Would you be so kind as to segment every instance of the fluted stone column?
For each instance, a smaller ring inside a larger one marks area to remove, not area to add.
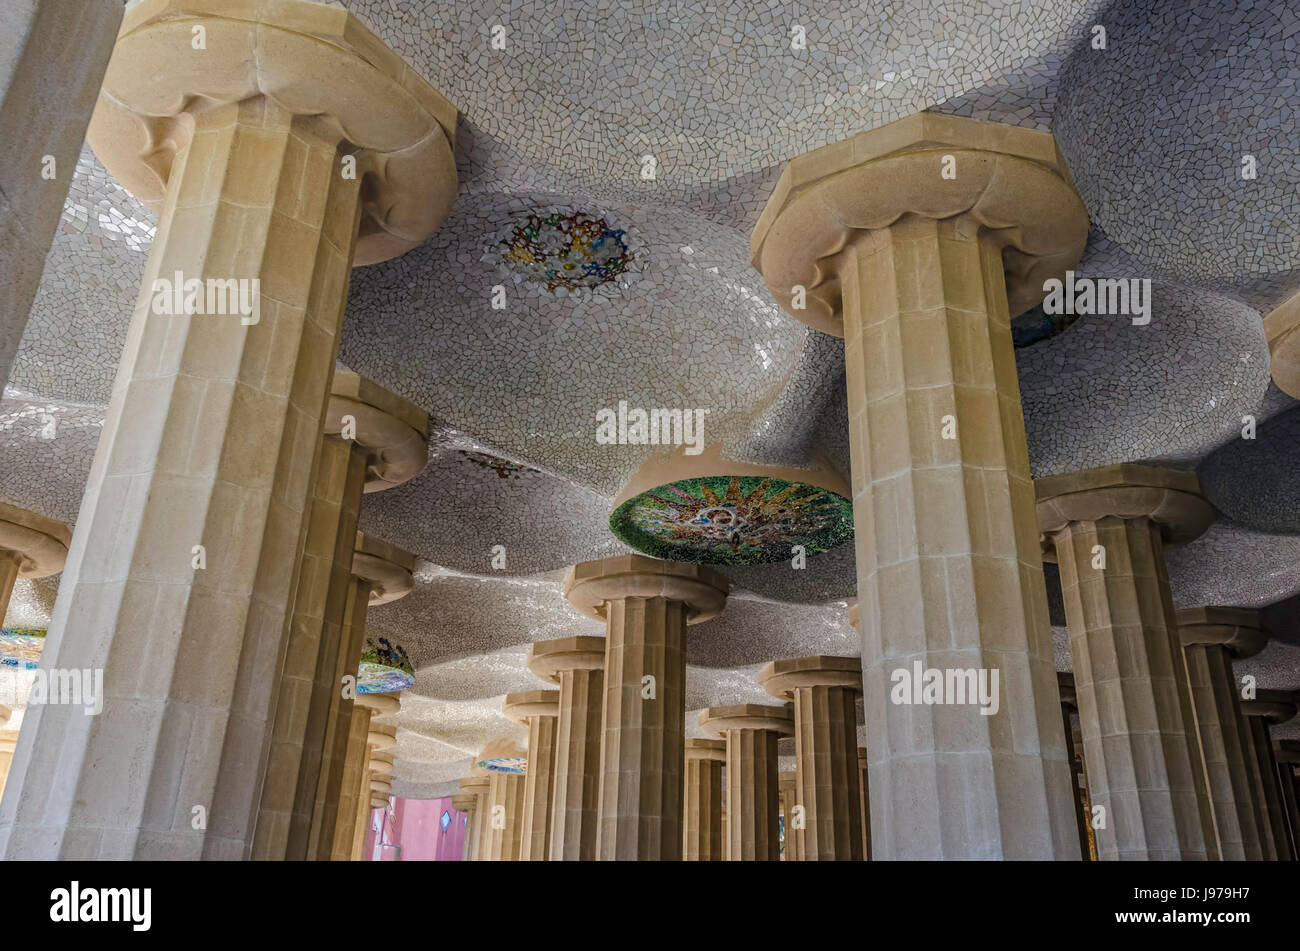
[[[558,711],[555,742],[555,770],[552,806],[549,859],[553,861],[593,860],[596,856],[601,735],[602,731],[605,642],[601,637],[576,636],[536,643],[530,648],[527,665],[536,676],[559,686]]]
[[[474,796],[474,809],[470,813],[466,833],[467,844],[465,857],[469,861],[482,861],[486,859],[485,848],[487,840],[483,833],[484,824],[489,810],[488,798],[490,789],[490,775],[476,772],[461,780],[459,784],[463,794]]]
[[[1293,856],[1300,856],[1300,783],[1297,776],[1297,766],[1300,762],[1300,740],[1288,739],[1275,739],[1273,743],[1274,755],[1278,771],[1281,798],[1288,821]]]
[[[17,731],[4,728],[9,721],[12,711],[8,706],[0,704],[0,794],[2,796],[17,738]]]
[[[1078,710],[1077,697],[1073,674],[1069,672],[1058,672],[1058,685],[1060,694],[1063,729],[1066,741],[1068,761],[1071,765],[1071,787],[1075,802],[1075,809],[1082,861],[1088,861],[1094,858],[1095,846],[1091,836],[1090,806],[1086,790],[1086,779],[1081,750],[1081,733],[1077,738],[1073,722]]]
[[[865,747],[858,747],[858,770],[860,801],[860,807],[862,819],[863,851],[863,860],[872,860],[870,832],[870,790],[868,776],[868,753]]]
[[[313,813],[320,782],[331,709],[350,702],[343,696],[342,669],[354,674],[358,658],[347,655],[354,645],[344,642],[343,631],[356,632],[347,619],[359,514],[363,492],[383,490],[411,479],[427,465],[428,416],[423,410],[349,371],[335,370],[311,496],[307,535],[295,588],[294,609],[277,702],[270,754],[254,842],[254,859],[302,859],[308,857]]]
[[[1193,473],[1125,464],[1041,479],[1037,483],[1039,522],[1051,556],[1059,562],[1091,801],[1105,810],[1105,824],[1095,832],[1099,859],[1205,859],[1218,851],[1186,665],[1173,608],[1165,566],[1164,547],[1196,539],[1214,519]]]
[[[1176,620],[1187,663],[1189,682],[1211,802],[1215,815],[1220,857],[1224,860],[1258,860],[1266,858],[1264,842],[1268,835],[1266,822],[1248,764],[1251,747],[1250,727],[1241,713],[1239,693],[1232,666],[1233,660],[1252,656],[1264,648],[1269,636],[1261,629],[1258,612],[1234,608],[1202,607],[1177,611]]]
[[[1077,837],[1070,796],[1010,319],[1042,301],[1044,279],[1059,278],[1080,259],[1088,231],[1088,218],[1050,133],[922,112],[790,161],[751,236],[751,259],[776,299],[794,318],[844,339],[866,715],[871,773],[872,848],[879,859],[1076,859]],[[924,669],[998,669],[1003,688],[999,715],[983,716],[978,705],[893,704],[889,699],[891,674],[917,663]]]
[[[1257,689],[1254,699],[1242,700],[1240,705],[1251,732],[1251,752],[1258,768],[1259,782],[1258,793],[1269,821],[1269,831],[1277,861],[1294,861],[1297,857],[1291,841],[1285,803],[1282,798],[1277,767],[1269,726],[1284,722],[1295,716],[1297,708],[1294,694],[1289,691]]]
[[[466,818],[464,835],[463,837],[461,861],[469,861],[473,859],[471,832],[477,807],[478,798],[473,792],[463,791],[451,796],[451,803],[454,810],[465,814]],[[460,788],[464,789],[463,780]]]
[[[372,752],[392,750],[396,744],[396,728],[390,724],[374,723],[375,718],[392,716],[400,710],[400,701],[394,694],[359,694],[353,706],[346,756],[343,765],[338,803],[332,814],[332,828],[321,835],[321,848],[328,842],[330,851],[320,857],[336,861],[350,861],[354,856],[356,826],[371,797],[370,784],[370,757]],[[327,811],[325,818],[331,818]]]
[[[709,708],[699,713],[699,725],[705,732],[723,739],[726,745],[726,798],[728,821],[727,859],[731,861],[778,861],[780,857],[779,827],[779,766],[777,746],[779,737],[794,735],[794,714],[785,707],[742,704]]]
[[[520,861],[548,861],[551,853],[551,826],[555,786],[558,726],[560,702],[558,690],[539,690],[508,694],[501,710],[507,718],[526,725],[529,731],[528,750],[528,768],[525,778],[522,820]]]
[[[655,560],[637,554],[579,564],[568,571],[564,594],[582,614],[607,622],[597,857],[604,860],[678,860],[681,856],[684,752],[685,626],[716,616],[724,606],[729,583],[720,575],[702,566]]]
[[[723,773],[727,758],[727,749],[725,741],[709,739],[687,739],[685,743],[685,757],[682,859],[688,861],[720,861],[724,859],[725,847],[723,825],[724,796]]]
[[[157,231],[88,483],[46,648],[51,667],[104,667],[105,711],[94,717],[48,705],[26,722],[9,784],[21,794],[0,807],[0,856],[25,858],[247,858],[251,853],[273,723],[274,700],[293,607],[295,569],[307,529],[309,498],[352,266],[385,260],[417,246],[437,228],[455,199],[454,108],[344,9],[297,0],[249,0],[216,15],[188,0],[156,0],[127,10],[87,138],[112,176],[159,213]],[[249,306],[230,303],[230,288],[246,290]],[[194,807],[206,811],[206,827],[193,828]],[[196,26],[203,29],[205,50],[192,47]],[[153,658],[142,680],[140,656]]]
[[[525,781],[524,775],[502,772],[493,772],[490,777],[487,821],[483,832],[487,846],[485,858],[490,861],[517,861],[520,857],[523,834],[523,812]]]
[[[796,830],[793,825],[794,807],[799,801],[797,771],[779,773],[779,790],[781,814],[784,819],[785,839],[785,849],[782,861],[802,861],[802,830]]]
[[[305,834],[307,859],[334,860],[352,854],[348,830],[355,829],[355,819],[344,819],[345,809],[357,810],[361,793],[358,785],[366,775],[355,757],[365,758],[366,750],[355,745],[356,718],[363,717],[349,692],[340,688],[346,675],[355,688],[369,609],[402,598],[413,589],[414,556],[380,539],[356,532],[333,679],[340,689],[329,693],[320,764],[310,804],[301,795],[291,824],[291,842]],[[309,824],[306,810],[310,806]]]
[[[793,702],[798,802],[804,809],[806,827],[802,835],[802,861],[863,860],[863,843],[858,764],[855,696],[861,690],[862,674],[856,657],[813,656],[771,662],[759,672],[759,681],[770,695]]]
[[[23,0],[0,5],[0,391],[8,380],[10,368],[30,312],[75,168],[86,130],[123,13],[121,0]]]

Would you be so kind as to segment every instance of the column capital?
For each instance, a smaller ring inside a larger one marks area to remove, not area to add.
[[[573,636],[548,641],[536,642],[530,646],[526,663],[530,671],[540,679],[554,683],[559,683],[561,672],[565,670],[602,670],[604,666],[605,638],[596,636]]]
[[[396,726],[389,724],[377,724],[372,722],[367,733],[366,743],[373,752],[384,752],[396,748]]]
[[[197,117],[215,108],[261,97],[293,116],[310,117],[314,131],[325,139],[356,150],[356,175],[368,179],[354,265],[371,264],[401,255],[427,239],[448,215],[458,187],[453,150],[457,110],[355,17],[343,8],[299,0],[249,0],[236,4],[219,4],[206,0],[146,0],[126,10],[87,137],[102,164],[134,195],[157,212],[161,207],[175,155],[184,147]],[[203,48],[193,48],[201,29]]]
[[[605,606],[608,601],[632,597],[674,599],[687,605],[687,624],[693,624],[712,618],[722,611],[730,585],[725,577],[701,565],[664,561],[637,554],[632,554],[581,563],[570,568],[565,578],[564,595],[579,612],[598,620],[605,620]]]
[[[699,760],[726,763],[726,741],[712,739],[694,738],[685,740],[685,759],[690,762]]]
[[[986,121],[922,112],[795,158],[787,164],[751,236],[751,260],[776,298],[796,319],[829,334],[843,337],[841,290],[836,257],[863,232],[887,228],[906,216],[934,219],[961,219],[962,228],[985,231],[1003,246],[1010,316],[1016,316],[1043,301],[1045,280],[1062,277],[1081,257],[1089,230],[1088,214],[1074,187],[1065,162],[1050,133]],[[805,309],[792,307],[792,289],[797,285],[807,289]]]
[[[1241,701],[1240,705],[1243,715],[1260,717],[1275,725],[1288,721],[1297,714],[1297,702],[1296,691],[1259,688],[1254,699]]]
[[[0,548],[17,554],[20,558],[18,574],[24,578],[43,578],[63,570],[71,540],[71,532],[64,523],[0,501]]]
[[[796,688],[822,686],[842,686],[861,692],[862,688],[861,660],[856,657],[830,656],[819,655],[798,658],[773,661],[760,670],[758,677],[759,682],[769,694],[780,699],[790,700]]]
[[[450,798],[453,809],[463,812],[468,813],[474,810],[477,805],[477,795],[472,792],[462,792],[451,795]]]
[[[534,690],[530,691],[512,693],[505,696],[502,706],[502,713],[506,718],[518,723],[527,724],[530,719],[536,717],[559,717],[559,692],[554,690]]]
[[[413,588],[414,555],[376,537],[357,531],[351,574],[371,583],[370,606],[385,604],[399,599],[409,593]]]
[[[794,735],[794,713],[784,706],[741,704],[708,708],[700,712],[698,719],[700,727],[712,736],[724,736],[728,730],[763,730],[775,732],[783,736]]]
[[[1074,522],[1099,520],[1106,517],[1131,519],[1147,518],[1161,526],[1164,541],[1171,545],[1185,544],[1200,536],[1214,520],[1213,507],[1203,498],[1196,473],[1127,463],[1037,479],[1035,483],[1039,527],[1044,539],[1045,556],[1053,556],[1051,537]]]
[[[1203,645],[1219,645],[1227,649],[1235,659],[1243,659],[1259,653],[1267,644],[1269,633],[1263,629],[1259,611],[1250,609],[1205,606],[1181,609],[1176,612],[1176,620],[1181,641],[1184,646]]]
[[[1285,738],[1273,740],[1275,758],[1277,762],[1300,765],[1300,740]]]
[[[490,774],[482,773],[474,773],[459,780],[459,788],[468,794],[485,793],[490,784]]]
[[[354,421],[354,442],[367,452],[365,493],[380,491],[406,482],[424,470],[428,460],[428,414],[417,406],[351,371],[336,366],[332,380],[331,392],[323,429],[325,435],[337,435],[343,430],[343,416],[351,416]]]
[[[1273,381],[1285,394],[1300,399],[1300,293],[1297,293],[1265,316],[1263,322],[1270,353],[1270,370]]]

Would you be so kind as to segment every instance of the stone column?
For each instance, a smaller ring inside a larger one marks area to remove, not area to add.
[[[785,707],[743,704],[709,708],[699,713],[699,725],[705,732],[723,739],[726,745],[726,800],[728,820],[727,858],[731,861],[778,861],[780,857],[779,827],[779,767],[777,745],[779,737],[794,735],[794,714]]]
[[[379,694],[359,694],[354,704],[341,780],[338,802],[333,812],[332,828],[321,839],[321,848],[328,841],[330,852],[319,857],[336,861],[351,861],[354,851],[356,826],[360,816],[370,798],[370,756],[372,752],[392,750],[396,745],[395,728],[390,724],[378,724],[372,721],[377,717],[388,717],[400,711],[400,702],[395,695]]]
[[[798,802],[804,808],[805,826],[802,835],[802,861],[862,860],[863,843],[858,765],[855,696],[861,690],[862,674],[856,657],[813,656],[772,662],[759,671],[759,681],[770,695],[793,702]]]
[[[785,842],[785,849],[782,861],[802,861],[802,830],[796,830],[793,826],[794,806],[799,802],[797,772],[781,772],[779,776],[779,792],[782,816],[784,820]]]
[[[365,748],[355,746],[356,719],[360,715],[349,691],[330,691],[322,741],[321,759],[309,803],[307,799],[308,784],[301,784],[290,829],[290,842],[296,850],[300,837],[305,837],[307,859],[327,860],[351,853],[346,831],[355,827],[355,820],[343,819],[343,809],[357,809],[359,792],[356,785],[366,773],[357,773],[357,757],[365,757]],[[348,676],[355,689],[369,608],[401,599],[413,589],[414,556],[377,538],[358,532],[356,535],[332,682],[342,685]]]
[[[38,859],[245,858],[251,855],[299,560],[351,266],[385,260],[416,246],[437,228],[455,198],[454,108],[342,8],[292,0],[250,0],[221,15],[194,11],[192,0],[156,0],[127,10],[87,138],[110,173],[159,213],[158,228],[90,475],[46,648],[54,668],[104,667],[105,708],[98,718],[53,705],[37,711],[22,734],[11,780],[21,794],[0,809],[0,856]],[[190,824],[196,805],[208,814],[205,829]],[[196,27],[203,30],[205,49],[193,48]]]
[[[463,794],[474,797],[474,808],[469,814],[466,832],[466,849],[465,856],[467,861],[482,861],[485,857],[483,853],[484,839],[482,832],[485,816],[489,810],[487,800],[491,778],[485,774],[476,772],[461,780],[459,784]]]
[[[551,689],[508,694],[505,698],[502,711],[508,719],[527,725],[529,731],[528,752],[528,765],[524,786],[522,839],[519,858],[524,861],[548,861],[551,853],[551,826],[555,786],[559,708],[559,692]]]
[[[1077,839],[1068,780],[1010,319],[1043,300],[1045,279],[1059,278],[1078,261],[1086,241],[1089,220],[1050,133],[922,112],[790,161],[751,236],[751,258],[777,301],[797,320],[844,339],[867,735],[871,774],[872,847],[878,859],[1076,859]],[[891,704],[890,676],[915,664],[924,669],[999,670],[1002,693],[999,715],[985,717],[977,705]]]
[[[1273,743],[1274,755],[1277,764],[1281,796],[1288,821],[1293,856],[1300,856],[1300,785],[1298,781],[1296,768],[1300,761],[1300,740],[1288,739],[1275,739]]]
[[[1095,848],[1091,838],[1090,805],[1087,800],[1085,774],[1081,752],[1081,735],[1077,743],[1073,721],[1078,709],[1077,696],[1072,672],[1058,672],[1058,684],[1061,700],[1062,719],[1067,751],[1067,759],[1071,766],[1071,787],[1075,802],[1075,809],[1082,861],[1094,859]]]
[[[872,856],[871,851],[870,812],[869,808],[870,798],[868,775],[868,754],[865,747],[858,747],[858,771],[862,824],[863,846],[863,860],[871,861]]]
[[[490,861],[517,861],[520,857],[522,842],[525,776],[517,773],[493,772],[490,777],[487,820],[483,832],[486,843],[486,859]]]
[[[593,860],[596,856],[596,844],[604,679],[603,672],[605,645],[601,637],[577,636],[533,643],[526,664],[537,677],[559,685],[558,712],[555,742],[555,770],[552,806],[549,860],[554,861]]]
[[[1269,836],[1273,845],[1273,853],[1278,861],[1294,861],[1297,857],[1292,845],[1288,824],[1270,732],[1270,725],[1284,722],[1296,715],[1295,696],[1289,691],[1257,689],[1254,699],[1242,700],[1240,705],[1251,732],[1251,753],[1257,765],[1259,778],[1258,794],[1269,823]]]
[[[684,750],[685,626],[715,617],[724,606],[729,583],[717,573],[697,565],[660,561],[635,554],[579,564],[568,571],[564,594],[582,614],[607,622],[597,857],[604,860],[677,860],[681,858]]]
[[[6,615],[15,582],[19,578],[41,578],[56,574],[63,569],[72,535],[65,524],[0,501],[0,624]],[[18,741],[19,731],[15,728],[4,728],[14,711],[0,704],[0,798],[2,798]],[[0,191],[0,204],[6,199]],[[0,143],[0,151],[7,147],[5,143]]]
[[[1252,656],[1264,648],[1269,636],[1260,628],[1258,612],[1233,608],[1203,607],[1178,610],[1176,620],[1184,651],[1207,783],[1218,835],[1219,857],[1224,860],[1265,859],[1263,841],[1269,834],[1247,763],[1251,746],[1250,728],[1241,712],[1238,689],[1232,666],[1233,660]]]
[[[472,850],[471,831],[473,827],[478,798],[473,792],[463,791],[450,797],[453,809],[459,812],[464,813],[466,817],[461,860],[466,861],[472,860]],[[463,779],[460,787],[464,790],[464,783]]]
[[[1183,652],[1172,605],[1163,552],[1167,544],[1182,544],[1200,535],[1213,519],[1213,510],[1201,496],[1195,474],[1127,464],[1040,479],[1037,484],[1039,523],[1049,552],[1059,563],[1091,803],[1104,809],[1104,824],[1095,831],[1099,859],[1205,859],[1218,850]]]
[[[726,743],[720,740],[704,739],[687,739],[685,743],[685,763],[682,859],[688,861],[720,861],[724,859],[723,809],[724,805],[723,771],[727,757]]]
[[[65,200],[92,111],[123,13],[121,0],[25,0],[0,7],[0,391],[4,387],[34,299]]]
[[[362,492],[379,491],[409,480],[427,465],[427,413],[350,371],[336,370],[312,489],[307,533],[295,588],[294,608],[275,712],[271,749],[254,842],[253,858],[302,860],[308,856],[314,807],[317,796],[331,709],[344,701],[341,668],[356,676],[356,657],[339,656],[351,649],[342,636],[349,627],[347,614]]]

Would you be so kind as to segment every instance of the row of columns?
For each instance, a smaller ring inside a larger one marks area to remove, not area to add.
[[[356,551],[356,515],[361,493],[408,479],[426,463],[423,413],[334,370],[351,268],[397,256],[424,241],[444,219],[456,194],[455,109],[347,11],[300,0],[254,0],[226,13],[195,11],[183,0],[162,0],[126,10],[87,139],[112,176],[159,213],[158,227],[64,571],[43,663],[65,669],[104,668],[104,711],[96,718],[50,704],[27,713],[0,812],[0,856],[30,858],[335,858],[351,856],[363,778],[354,741],[362,718],[343,678],[355,675],[366,607],[383,599],[395,572],[409,590],[410,558]],[[178,314],[155,289],[179,274],[187,284],[251,287],[253,312],[212,314],[185,303]],[[206,48],[196,54],[190,40],[201,29]]]
[[[32,858],[338,857],[352,852],[369,774],[369,708],[338,696],[375,582],[356,569],[355,488],[385,458],[329,442],[330,394],[350,268],[400,255],[434,232],[455,198],[455,109],[343,10],[292,0],[254,0],[228,16],[194,13],[180,0],[163,0],[127,10],[88,138],[111,174],[159,212],[159,226],[70,551],[48,641],[50,667],[105,670],[105,714],[91,719],[54,705],[30,713],[0,811],[0,856]],[[1291,857],[1293,821],[1267,726],[1294,707],[1283,697],[1244,699],[1234,719],[1225,653],[1250,649],[1223,639],[1223,619],[1180,627],[1169,594],[1162,548],[1194,538],[1213,517],[1191,475],[1128,465],[1031,482],[1009,322],[1081,256],[1089,221],[1049,133],[925,112],[798,158],[784,172],[751,238],[752,259],[779,303],[810,326],[844,337],[852,471],[870,790],[857,765],[850,669],[781,661],[763,672],[768,690],[792,705],[803,858],[1072,858],[1083,848],[1043,592],[1040,544],[1061,564],[1082,748],[1100,858]],[[575,566],[565,585],[574,606],[606,624],[602,668],[556,666],[555,766],[528,779],[495,774],[475,799],[478,850],[499,857],[680,858],[685,840],[684,629],[721,611],[727,582],[706,569],[631,557]],[[750,750],[727,785],[727,842],[771,852],[756,824],[777,778],[767,767],[768,732],[739,713],[716,720],[728,749]],[[886,678],[910,666],[999,670],[1005,690],[998,718],[967,707],[889,703]],[[257,320],[158,310],[154,283],[178,273],[202,281],[257,281]],[[411,425],[399,412],[397,444],[411,446]],[[870,839],[854,802],[870,797]],[[189,40],[203,26],[208,50],[196,57]],[[212,68],[257,61],[258,70]]]

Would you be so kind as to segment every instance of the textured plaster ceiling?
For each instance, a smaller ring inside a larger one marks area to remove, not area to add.
[[[1153,322],[1141,328],[1120,317],[1083,317],[1057,336],[1017,351],[1032,465],[1036,476],[1137,459],[1197,468],[1221,517],[1205,536],[1167,556],[1175,603],[1267,606],[1300,592],[1300,523],[1296,522],[1295,402],[1270,385],[1260,315],[1300,288],[1295,107],[1299,3],[1070,2],[705,3],[436,3],[419,0],[347,0],[354,11],[462,110],[456,154],[462,189],[450,219],[426,244],[393,262],[354,271],[340,361],[430,412],[433,428],[427,469],[407,485],[365,497],[361,527],[418,555],[415,591],[370,613],[369,628],[406,646],[418,672],[400,713],[394,793],[427,797],[449,792],[487,741],[522,735],[499,711],[504,693],[541,686],[523,667],[529,642],[602,630],[567,606],[560,589],[566,565],[627,550],[607,530],[611,501],[656,447],[598,445],[595,412],[618,405],[707,409],[706,438],[737,460],[804,468],[817,456],[849,476],[842,343],[798,325],[776,306],[748,262],[748,235],[786,159],[924,108],[1054,131],[1094,223],[1079,275],[1154,281]],[[153,233],[154,218],[112,180],[84,149],[0,412],[0,498],[74,524]],[[755,684],[758,666],[778,656],[858,652],[843,601],[856,593],[852,544],[808,561],[722,569],[735,588],[722,616],[688,630],[687,716],[716,703],[771,702]],[[583,212],[622,232],[633,261],[614,281],[574,295],[519,279],[504,260],[506,244],[531,213]],[[18,585],[7,623],[44,626],[58,578]],[[1300,660],[1273,646],[1258,659],[1273,686],[1300,685]],[[1057,668],[1070,665],[1056,591],[1053,617]],[[1259,156],[1257,180],[1237,175],[1243,151]],[[1108,26],[1109,49],[1089,48],[1091,24]],[[1239,437],[1244,415],[1260,423],[1255,442]],[[506,50],[488,45],[496,23],[506,27]],[[790,49],[793,25],[804,27],[808,49]],[[655,157],[656,179],[642,179],[643,155]],[[506,567],[492,567],[492,546],[505,545]],[[511,469],[482,466],[481,453],[505,459]],[[505,308],[490,306],[495,285],[505,287]]]

